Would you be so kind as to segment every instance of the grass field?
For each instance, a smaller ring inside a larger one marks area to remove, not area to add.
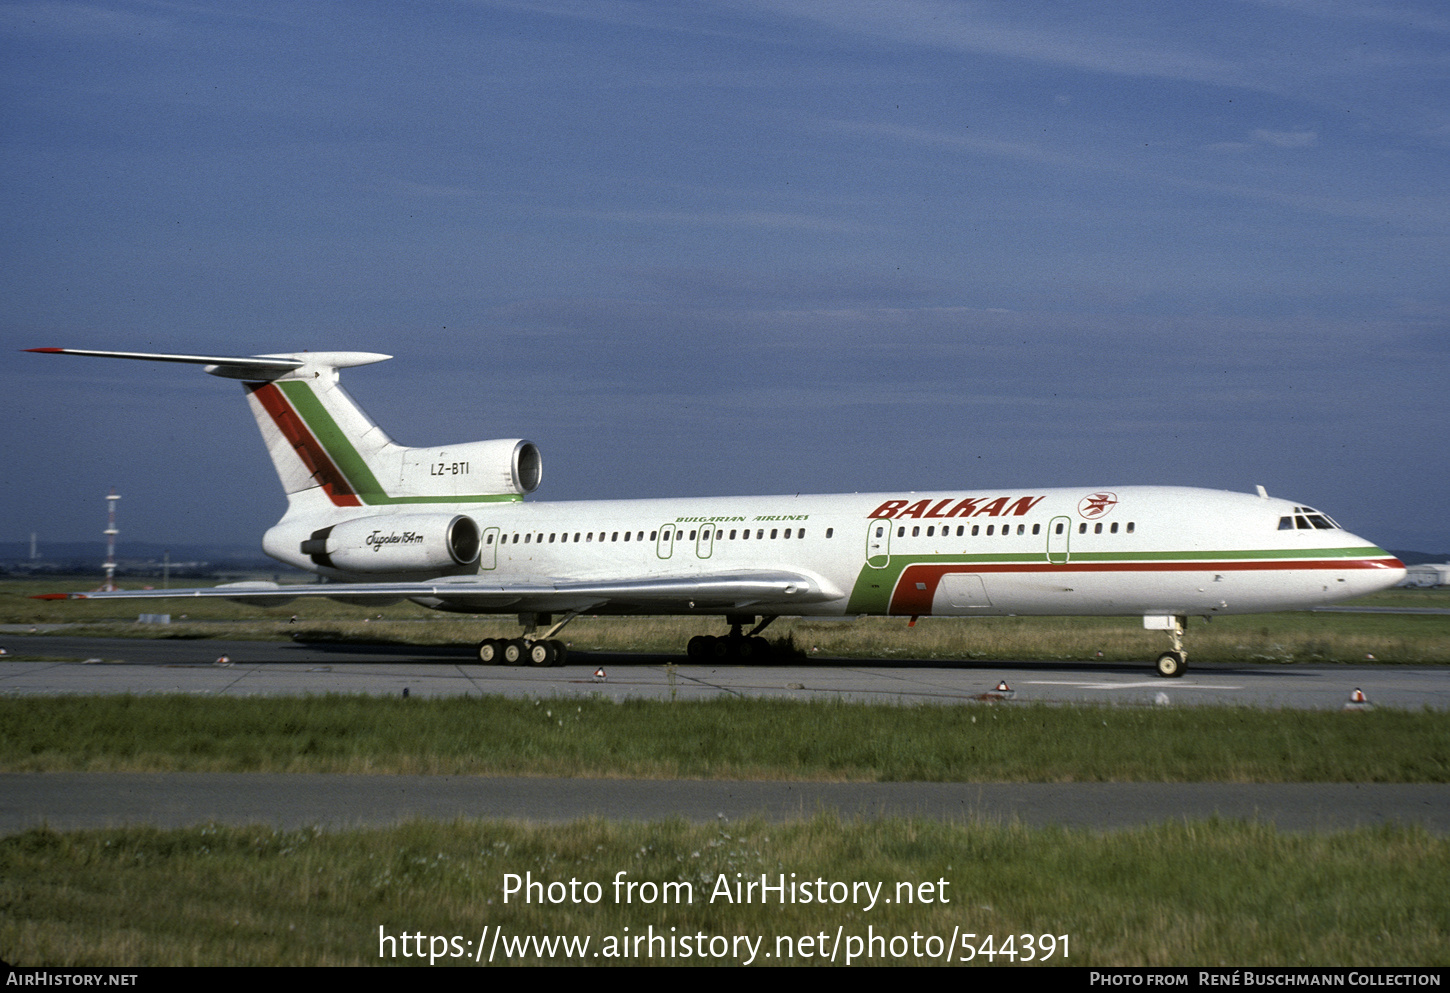
[[[1174,708],[929,706],[727,699],[691,702],[507,699],[499,697],[414,699],[335,696],[267,698],[167,696],[0,698],[0,771],[230,771],[526,775],[865,781],[1450,782],[1450,720],[1443,712],[1379,710],[1356,713],[1211,707]]]
[[[40,829],[0,840],[0,948],[10,963],[173,965],[363,965],[385,961],[426,964],[429,958],[402,957],[399,934],[439,936],[421,946],[442,954],[436,964],[471,964],[479,940],[496,949],[488,935],[589,938],[588,948],[542,954],[532,948],[506,961],[597,964],[744,962],[754,946],[754,964],[817,963],[840,934],[864,952],[869,934],[881,936],[875,955],[853,964],[929,964],[950,950],[965,959],[961,936],[970,933],[977,964],[1010,964],[1024,958],[1030,934],[1037,954],[1052,946],[1050,965],[1445,965],[1450,956],[1450,844],[1416,829],[1389,828],[1302,836],[1242,823],[1169,824],[1102,835],[1083,831],[895,820],[848,823],[819,818],[790,824],[743,822],[706,826],[588,821],[556,827],[489,822],[417,823],[386,830],[328,832],[206,826],[182,830],[129,829],[61,834]],[[884,884],[879,894],[894,898],[901,883],[932,902],[852,903],[732,903],[710,898],[720,884],[761,878]],[[502,895],[508,872],[546,883],[600,883],[598,902],[528,903]],[[612,888],[618,871],[636,883],[676,884],[670,904]],[[688,935],[709,950],[711,937],[722,958],[681,955],[679,939]],[[620,939],[649,935],[651,927],[661,942],[632,948]],[[991,935],[993,956],[980,954]]]
[[[201,600],[145,602],[142,607],[103,601],[38,601],[29,594],[85,588],[76,581],[9,581],[0,584],[0,624],[76,624],[66,634],[184,638],[287,639],[295,637],[381,643],[470,645],[486,637],[515,637],[520,629],[511,617],[460,618],[429,611],[410,603],[372,609],[319,600],[297,601],[283,609]],[[841,621],[783,618],[767,631],[772,637],[787,640],[810,656],[830,658],[985,659],[1146,661],[1169,646],[1164,633],[1145,631],[1137,618],[925,618],[909,628],[905,619],[872,617]],[[1369,656],[1382,663],[1450,664],[1450,615],[1351,614],[1296,612],[1190,620],[1188,649],[1195,662],[1363,662]],[[618,651],[680,652],[694,633],[726,633],[722,619],[580,617],[560,636],[575,648]],[[1363,599],[1365,605],[1450,607],[1450,590],[1393,590]],[[136,610],[172,612],[170,625],[136,624]]]

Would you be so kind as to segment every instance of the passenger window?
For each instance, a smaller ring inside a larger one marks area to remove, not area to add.
[[[695,530],[690,532],[689,540],[696,540],[696,534]]]
[[[1129,522],[1126,528],[1126,532],[1130,534],[1134,532],[1135,526],[1135,522]]]
[[[825,536],[829,539],[833,537],[834,528],[828,528]]]
[[[1019,524],[1017,527],[1017,535],[1025,535],[1025,525]]]
[[[788,528],[783,531],[783,538],[788,539],[792,536],[791,535],[792,529]]]
[[[1117,534],[1119,527],[1118,523],[1115,522],[1110,525],[1110,533]]]
[[[763,539],[764,535],[764,529],[758,529],[756,535],[756,539]]]
[[[1056,526],[1055,530],[1055,534],[1060,535],[1064,533],[1064,527],[1063,523],[1059,522]]]
[[[494,536],[491,534],[489,534],[486,539],[485,545],[492,545],[494,542]]]
[[[778,535],[778,529],[771,529],[770,536],[772,540],[776,539]]]
[[[976,536],[979,534],[980,526],[974,524],[971,529],[971,536]]]
[[[1094,534],[1101,534],[1103,527],[1102,523],[1098,523],[1094,525]]]
[[[1040,532],[1040,524],[1033,524],[1032,534],[1037,536]]]
[[[897,537],[904,537],[905,533],[905,529],[904,526],[898,528]]]
[[[1087,524],[1082,522],[1079,526],[1079,534],[1087,534]]]
[[[917,538],[920,534],[920,530],[919,526],[915,526],[912,530],[912,536]]]
[[[986,536],[992,536],[994,533],[994,525],[988,525],[986,531]]]
[[[631,539],[631,533],[627,531],[624,534],[624,541],[628,543]]]
[[[618,542],[619,533],[617,532],[613,532],[611,537],[611,541]]]
[[[735,540],[737,536],[737,531],[733,528],[729,533],[729,540]]]

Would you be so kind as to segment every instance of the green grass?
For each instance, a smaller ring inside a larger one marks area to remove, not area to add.
[[[16,965],[358,965],[379,963],[379,933],[455,937],[468,954],[486,925],[512,936],[589,936],[591,953],[628,934],[747,936],[760,942],[758,964],[776,964],[777,938],[864,936],[951,938],[954,929],[1022,947],[1021,934],[1054,935],[1059,946],[1052,962],[1069,965],[1345,965],[1444,966],[1450,952],[1450,841],[1408,827],[1303,835],[1237,822],[1177,823],[1112,833],[904,820],[846,822],[822,817],[786,825],[752,821],[709,826],[591,821],[538,827],[492,822],[414,823],[390,829],[331,832],[212,826],[166,831],[142,828],[66,833],[35,830],[0,840],[0,950]],[[708,902],[718,880],[758,879],[761,875],[885,884],[882,895],[944,879],[932,904],[844,905]],[[545,882],[599,882],[599,903],[532,904],[502,895],[507,872]],[[690,883],[692,901],[669,904],[614,900],[612,881],[620,870],[633,882]],[[612,964],[620,959],[534,955],[512,960]],[[919,961],[887,953],[875,964]],[[472,964],[470,959],[441,958],[438,964]]]
[[[931,706],[723,699],[693,702],[478,698],[401,699],[335,695],[294,698],[206,698],[175,696],[0,698],[0,771],[231,771],[520,775],[892,781],[1007,781],[1450,782],[1450,720],[1443,712],[1380,710],[1354,713],[1211,707],[1151,708],[1016,706]]]

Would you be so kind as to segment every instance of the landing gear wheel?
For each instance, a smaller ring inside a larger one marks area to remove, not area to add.
[[[569,650],[566,644],[557,640],[552,640],[548,643],[552,645],[555,653],[555,660],[553,664],[556,666],[563,666],[568,663]]]
[[[497,639],[485,639],[477,646],[477,656],[480,663],[490,665],[498,664],[501,660],[503,651],[503,643]]]
[[[502,660],[505,665],[516,666],[524,662],[528,653],[528,644],[522,639],[514,639],[504,643],[502,655]]]
[[[551,667],[556,664],[557,656],[555,645],[552,641],[537,641],[527,644],[527,656],[528,664],[534,667]]]
[[[1159,656],[1156,662],[1156,670],[1159,675],[1166,678],[1172,678],[1181,677],[1186,669],[1186,656],[1179,652],[1165,652]]]
[[[687,657],[693,660],[709,659],[713,654],[714,637],[701,635],[692,637],[687,644]]]

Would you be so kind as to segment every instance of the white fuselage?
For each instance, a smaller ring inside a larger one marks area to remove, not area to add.
[[[1260,612],[1311,607],[1387,588],[1404,576],[1403,566],[1387,552],[1335,526],[1303,527],[1304,510],[1289,501],[1224,491],[1171,487],[1127,487],[1116,489],[1056,489],[807,496],[766,496],[458,505],[445,510],[471,516],[481,536],[479,561],[452,569],[506,586],[628,577],[648,580],[783,569],[811,577],[827,595],[789,609],[791,614],[1001,615],[1171,615]],[[347,519],[348,511],[331,510],[326,518],[291,514],[267,534],[266,550],[283,561],[342,580],[420,579],[421,572],[328,568],[302,553],[300,543],[320,527]],[[382,534],[390,513],[358,508],[370,534]],[[551,609],[555,601],[523,597],[508,610]],[[697,613],[694,605],[682,603],[650,610],[655,613]],[[402,520],[413,510],[391,512]]]

